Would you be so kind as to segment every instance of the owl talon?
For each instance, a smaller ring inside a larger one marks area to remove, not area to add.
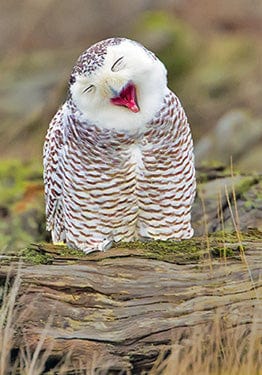
[[[105,239],[105,240],[99,243],[98,248],[99,251],[105,251],[112,247],[113,241],[113,239]]]
[[[96,251],[105,251],[109,249],[112,245],[113,243],[113,239],[111,238],[106,238],[108,239],[100,240],[91,240],[90,239],[89,244],[85,243],[83,243],[79,246],[78,246],[80,250],[81,250],[86,254]]]

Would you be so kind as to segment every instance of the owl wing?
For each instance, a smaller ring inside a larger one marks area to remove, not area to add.
[[[171,140],[170,144],[171,148],[170,158],[172,161],[172,167],[171,172],[173,175],[174,186],[173,187],[174,196],[173,200],[177,206],[177,210],[175,216],[175,221],[180,224],[175,225],[174,230],[177,228],[182,232],[181,238],[190,238],[193,234],[193,230],[191,227],[191,209],[194,201],[196,189],[195,172],[194,159],[193,144],[191,132],[187,117],[183,108],[179,100],[173,92],[170,92],[170,102],[168,108],[168,121],[171,125],[170,132],[171,136]]]
[[[169,120],[172,124],[171,128],[172,140],[172,150],[173,166],[178,174],[180,175],[176,181],[179,185],[182,181],[182,193],[181,201],[191,206],[194,201],[196,191],[195,170],[194,161],[193,142],[189,123],[185,112],[179,100],[175,94],[170,91],[169,116]]]
[[[145,145],[143,147],[143,157],[144,169],[138,180],[138,197],[140,208],[139,225],[139,234],[143,237],[151,237],[162,240],[188,238],[194,234],[190,224],[191,216],[191,208],[195,194],[195,175],[193,145],[190,129],[186,115],[181,104],[175,94],[169,91],[164,100],[162,108],[156,115],[151,124],[152,129],[147,133]]]
[[[57,242],[63,241],[64,237],[63,200],[63,173],[60,155],[64,146],[63,127],[64,115],[62,106],[58,111],[50,123],[44,145],[43,155],[44,173],[45,196],[46,206],[47,230],[51,230],[54,243]]]

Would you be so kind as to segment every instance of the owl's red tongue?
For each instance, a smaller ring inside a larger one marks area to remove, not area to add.
[[[134,84],[133,83],[129,83],[120,91],[119,95],[112,98],[110,100],[114,105],[123,106],[127,107],[129,109],[133,112],[136,113],[140,110],[137,103],[136,94],[136,88]]]

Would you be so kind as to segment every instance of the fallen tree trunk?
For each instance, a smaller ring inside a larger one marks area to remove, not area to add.
[[[68,354],[68,368],[93,368],[121,370],[127,373],[138,374],[151,368],[159,354],[168,352],[172,344],[178,342],[183,345],[183,339],[196,327],[206,327],[217,319],[221,320],[225,329],[236,329],[239,325],[248,331],[253,323],[258,304],[258,296],[261,291],[261,282],[259,278],[261,255],[261,232],[248,232],[239,243],[239,236],[233,235],[228,238],[218,237],[201,237],[175,243],[171,242],[134,243],[125,247],[118,247],[103,253],[95,253],[85,256],[78,252],[70,251],[66,248],[46,244],[34,245],[24,256],[26,260],[19,266],[15,257],[12,265],[3,258],[0,273],[1,285],[10,275],[11,281],[18,273],[21,282],[16,300],[17,309],[13,347],[18,349],[26,345],[34,352],[42,339],[41,350],[47,352],[50,360],[49,367]],[[48,263],[35,265],[30,263],[30,255],[39,262]]]

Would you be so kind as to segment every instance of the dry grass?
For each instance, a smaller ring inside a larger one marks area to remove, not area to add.
[[[16,314],[15,303],[20,284],[20,277],[18,271],[18,275],[15,280],[12,287],[11,292],[8,292],[8,288],[10,281],[10,277],[8,277],[6,283],[2,292],[2,304],[0,310],[0,375],[4,375],[9,373],[9,369],[10,359],[14,333],[15,331],[14,322],[16,319]]]
[[[212,323],[186,329],[172,338],[173,342],[170,355],[166,358],[166,353],[161,353],[149,374],[154,375],[252,375],[259,375],[261,366],[261,348],[260,344],[261,336],[259,321],[259,313],[258,308],[254,311],[253,321],[249,324],[242,324],[236,321],[236,327],[229,327],[219,311]],[[53,369],[48,372],[44,372],[45,367],[52,350],[51,345],[47,350],[43,350],[43,345],[46,339],[46,333],[52,322],[51,317],[42,333],[34,353],[26,344],[20,348],[15,359],[11,357],[16,329],[16,323],[19,319],[19,308],[16,304],[16,300],[19,293],[20,279],[20,272],[9,289],[10,280],[8,280],[3,293],[3,301],[0,311],[0,375],[16,374],[31,375],[39,375],[45,373],[50,375],[74,374],[91,375],[99,373],[94,369],[101,364],[101,357],[97,364],[94,357],[94,368],[86,370],[84,364],[75,365],[72,371],[71,353]],[[111,374],[105,371],[99,374]]]
[[[173,343],[171,353],[165,360],[165,353],[162,353],[149,373],[151,375],[173,375],[173,374],[184,375],[260,375],[261,355],[259,324],[259,312],[255,311],[253,322],[249,325],[240,325],[236,328],[227,328],[222,316],[218,314],[212,324],[194,327],[190,329],[186,329],[178,336],[173,338]],[[49,356],[52,351],[52,346],[46,351],[41,352],[42,346],[46,338],[46,329],[44,329],[36,349],[33,354],[28,347],[22,347],[16,358],[11,365],[11,352],[16,327],[15,322],[18,317],[18,313],[15,304],[16,297],[19,289],[20,281],[19,275],[15,281],[9,294],[5,289],[4,298],[4,302],[1,308],[0,333],[0,375],[14,374],[33,375],[38,375],[42,374]],[[68,368],[72,368],[69,355],[64,361],[47,373],[60,375],[68,373]],[[75,374],[92,375],[97,373],[96,370],[75,368],[70,374]],[[48,321],[46,328],[51,324]],[[97,367],[94,362],[94,369]]]
[[[21,281],[20,266],[18,269],[17,275],[13,281],[8,277],[2,293],[2,303],[0,309],[0,375],[14,374],[33,375],[38,375],[42,374],[47,360],[52,350],[52,346],[46,351],[42,351],[42,347],[45,340],[47,330],[50,326],[51,319],[47,322],[46,326],[41,335],[35,351],[31,352],[30,348],[26,344],[21,347],[14,361],[11,360],[12,349],[14,348],[14,339],[16,332],[16,322],[19,322],[21,315],[19,312],[19,306],[16,306],[16,302]],[[13,284],[9,289],[11,283]]]
[[[253,323],[249,326],[245,325],[230,329],[226,329],[223,317],[217,315],[216,319],[212,324],[201,327],[194,327],[190,333],[185,332],[179,336],[173,346],[171,354],[166,360],[156,363],[149,375],[170,375],[174,374],[183,375],[257,375],[261,374],[261,349],[260,342],[261,338],[259,329],[258,311],[254,316]]]

